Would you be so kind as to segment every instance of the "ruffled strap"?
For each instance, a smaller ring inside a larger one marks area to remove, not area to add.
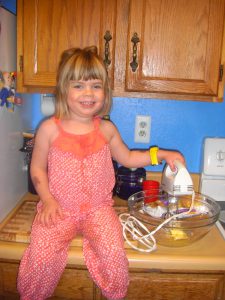
[[[56,125],[57,125],[58,129],[62,132],[67,132],[62,128],[61,124],[61,120],[57,118],[54,116],[52,117],[51,118]],[[99,117],[94,117],[93,121],[94,125],[94,129],[97,130],[99,130],[100,122],[101,122],[101,118]]]
[[[86,134],[82,135],[77,135],[64,131],[61,125],[61,123],[59,119],[53,118],[54,121],[57,125],[59,129],[60,133],[59,135],[53,143],[52,146],[62,150],[62,151],[67,152],[73,153],[76,156],[82,158],[97,152],[104,147],[104,145],[108,143],[106,139],[100,130],[99,127],[101,120],[99,117],[97,117],[93,119],[94,125],[94,130]]]
[[[64,132],[63,128],[62,128],[60,119],[59,119],[54,116],[50,118],[53,120],[53,121],[57,126],[59,130],[59,131]]]

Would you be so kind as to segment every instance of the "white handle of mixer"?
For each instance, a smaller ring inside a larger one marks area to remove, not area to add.
[[[174,164],[177,169],[177,171],[178,171],[183,168],[187,169],[186,168],[185,166],[181,161],[177,160],[174,160]]]
[[[182,169],[186,169],[184,165],[181,161],[177,160],[173,160],[175,161],[173,162],[175,166],[176,170],[175,168],[175,171],[171,170],[170,166],[168,165],[167,164],[166,171],[166,175],[169,176],[175,176],[178,172],[178,171]]]

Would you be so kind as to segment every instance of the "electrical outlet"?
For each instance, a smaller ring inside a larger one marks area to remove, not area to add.
[[[150,143],[150,133],[151,121],[151,117],[149,116],[142,115],[138,115],[136,116],[135,127],[135,134],[134,141],[137,143]]]

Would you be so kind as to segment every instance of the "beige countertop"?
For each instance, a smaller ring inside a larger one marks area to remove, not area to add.
[[[167,247],[159,246],[155,252],[149,253],[142,253],[129,248],[126,244],[125,246],[129,262],[131,268],[135,268],[169,270],[216,270],[220,271],[225,270],[225,241],[216,226],[214,227],[205,237],[189,246],[172,248],[173,247]],[[22,255],[28,244],[27,242],[4,241],[0,241],[0,260],[18,261],[21,259]],[[68,264],[73,265],[83,265],[84,263],[82,251],[82,238],[78,236],[73,242],[69,250],[68,260]],[[127,202],[116,197],[115,199],[117,205],[122,206],[127,205]],[[34,196],[28,193],[21,201],[28,199],[37,199],[37,196]],[[0,230],[4,225],[7,219],[8,219],[13,215],[13,211],[0,225]]]

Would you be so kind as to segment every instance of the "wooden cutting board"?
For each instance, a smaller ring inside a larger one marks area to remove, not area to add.
[[[30,242],[30,236],[32,223],[35,215],[36,211],[37,200],[25,200],[18,206],[2,224],[0,227],[0,240],[3,241],[19,242],[28,243]],[[82,246],[82,236],[77,236],[72,240],[71,246]],[[118,207],[114,207],[118,214],[128,211],[126,207]]]
[[[24,201],[12,214],[3,224],[0,229],[0,240],[6,241],[10,241],[19,242],[29,243],[30,239],[29,238],[31,230],[31,226],[36,212],[36,209],[37,201],[27,200],[29,201]]]

